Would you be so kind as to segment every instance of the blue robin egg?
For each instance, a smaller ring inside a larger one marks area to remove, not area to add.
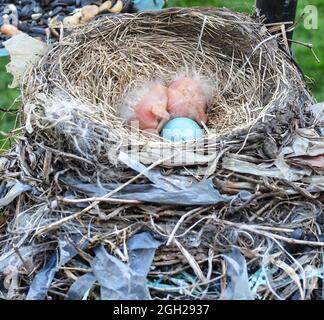
[[[167,122],[163,128],[161,134],[163,138],[174,142],[187,141],[196,140],[202,138],[203,134],[203,130],[193,119],[180,117],[179,118],[175,118]]]

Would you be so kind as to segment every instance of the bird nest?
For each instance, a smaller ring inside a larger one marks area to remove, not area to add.
[[[25,131],[12,150],[0,158],[0,182],[1,234],[0,259],[1,297],[9,299],[74,299],[136,299],[160,298],[185,299],[322,299],[323,246],[322,161],[323,139],[317,130],[324,122],[307,91],[301,74],[285,48],[285,37],[279,34],[270,34],[258,19],[227,10],[211,9],[169,9],[163,11],[102,17],[87,26],[67,32],[41,60],[39,64],[26,73],[22,89]],[[118,109],[125,93],[133,87],[157,77],[167,83],[180,72],[206,77],[214,83],[213,98],[207,109],[209,120],[205,128],[205,137],[197,141],[182,143],[170,143],[130,128],[118,117]]]
[[[102,153],[110,154],[110,161],[115,163],[113,145],[116,149],[140,146],[140,160],[145,163],[152,163],[160,159],[160,149],[171,148],[170,143],[157,136],[145,134],[135,129],[130,129],[119,115],[124,96],[133,89],[151,80],[159,79],[167,84],[180,73],[190,76],[198,74],[200,78],[207,79],[212,85],[212,96],[207,112],[209,120],[205,127],[205,138],[196,142],[177,145],[180,155],[172,161],[174,165],[186,165],[194,161],[188,154],[188,149],[194,153],[208,153],[215,140],[242,129],[248,130],[259,121],[264,121],[277,106],[284,108],[291,100],[300,101],[305,89],[299,72],[284,51],[280,49],[276,40],[277,36],[271,36],[263,25],[247,16],[224,10],[205,9],[201,10],[170,9],[155,13],[134,15],[110,16],[99,20],[64,37],[44,58],[40,64],[26,80],[26,85],[24,89],[25,102],[33,114],[36,125],[46,126],[50,122],[61,123],[69,144],[74,141],[73,150],[78,150],[88,158],[93,158],[95,154],[102,159]],[[197,162],[205,164],[210,158],[198,157]],[[46,93],[46,101],[39,97],[38,92]],[[109,143],[109,150],[103,145]],[[97,149],[103,149],[99,156]],[[80,136],[87,138],[79,141]],[[71,128],[71,135],[66,131]]]

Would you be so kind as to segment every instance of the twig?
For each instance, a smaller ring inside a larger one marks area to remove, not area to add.
[[[19,258],[22,262],[25,268],[28,273],[30,272],[30,268],[25,260],[22,256],[20,252],[18,247],[15,245],[13,245],[13,248],[15,252],[18,256]]]
[[[196,213],[200,212],[200,211],[204,208],[200,207],[192,210],[183,215],[178,221],[176,225],[172,231],[166,244],[166,246],[169,246],[173,240],[174,237],[182,222],[188,217]]]
[[[178,247],[181,252],[187,260],[189,264],[197,276],[199,280],[203,283],[207,282],[207,280],[204,275],[199,265],[195,259],[194,260],[193,256],[181,245],[182,244],[175,239],[173,240]]]
[[[78,199],[58,198],[59,201],[66,203],[75,204],[87,202],[100,202],[116,204],[142,204],[143,202],[136,200],[119,199],[113,198],[96,197],[92,197],[90,198]]]
[[[13,109],[13,110],[8,109],[0,108],[0,111],[6,113],[16,113],[20,110],[17,109]]]
[[[236,228],[248,231],[270,238],[281,240],[288,243],[295,244],[296,244],[319,247],[324,247],[324,242],[309,241],[303,240],[299,240],[286,237],[282,236],[272,233],[258,230],[258,226],[254,225],[240,224],[232,222],[226,220],[222,220],[215,217],[212,219],[220,224],[223,224],[231,226],[235,228]]]

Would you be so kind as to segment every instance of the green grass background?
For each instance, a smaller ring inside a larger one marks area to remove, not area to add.
[[[317,30],[306,30],[302,21],[298,26],[294,35],[294,39],[304,42],[313,44],[316,53],[321,61],[320,63],[317,62],[309,49],[305,47],[293,45],[296,60],[300,65],[306,75],[312,79],[311,87],[315,96],[318,101],[324,101],[324,20],[324,0],[299,0],[297,17],[300,17],[306,5],[314,5],[318,8],[319,26]],[[252,14],[254,7],[254,0],[169,0],[169,6],[206,6],[227,7],[239,11],[244,11]],[[19,94],[19,90],[7,89],[11,81],[11,77],[5,72],[5,66],[8,62],[8,58],[0,58],[0,108],[8,109]],[[0,112],[0,140],[1,138],[1,131],[8,132],[12,128],[14,121],[14,116]]]

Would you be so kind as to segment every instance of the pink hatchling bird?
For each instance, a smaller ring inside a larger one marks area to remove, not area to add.
[[[190,118],[194,120],[199,124],[202,122],[207,123],[207,116],[205,112],[207,107],[207,100],[203,90],[197,81],[190,78],[182,78],[172,82],[168,88],[168,107],[167,109],[171,116],[172,117],[185,117]]]
[[[169,120],[170,116],[167,110],[168,97],[167,92],[167,88],[162,85],[156,85],[145,95],[141,99],[134,108],[134,118],[131,120],[137,120],[139,123],[139,129],[157,133],[161,130],[164,124]]]

